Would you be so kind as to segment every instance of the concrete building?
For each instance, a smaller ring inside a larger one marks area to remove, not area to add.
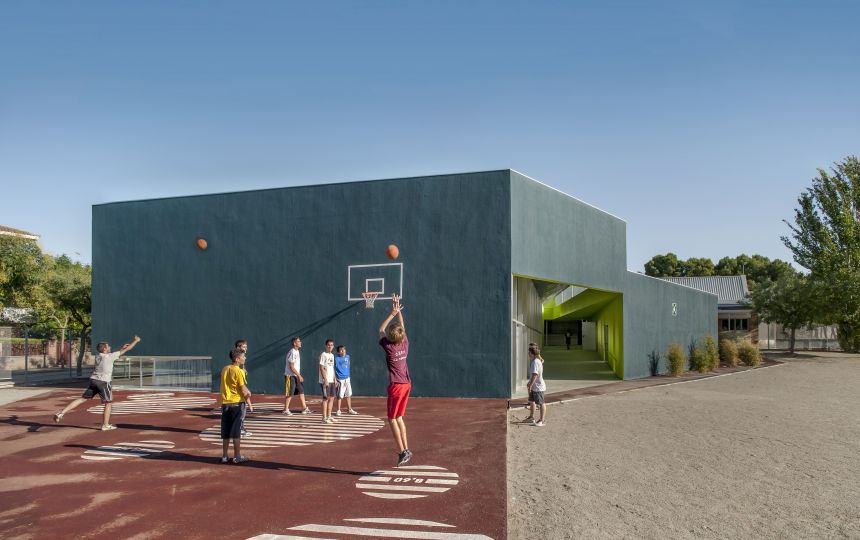
[[[549,325],[583,328],[577,340],[593,344],[597,357],[620,379],[649,376],[648,353],[664,353],[671,342],[687,343],[706,334],[716,337],[717,296],[626,271],[626,222],[513,170],[333,184],[104,204],[93,207],[93,341],[121,342],[137,331],[144,339],[135,354],[213,356],[213,386],[235,338],[249,339],[250,386],[257,392],[283,393],[284,358],[292,336],[303,337],[302,371],[312,392],[316,387],[317,359],[327,337],[346,345],[353,360],[353,385],[359,395],[384,395],[388,377],[376,329],[389,311],[391,293],[402,293],[410,345],[409,364],[415,396],[508,397],[521,392],[527,377],[525,351],[528,341],[543,343]],[[366,290],[381,292],[374,309],[366,309],[360,293]],[[400,247],[400,256],[395,262],[384,258],[389,243]]]

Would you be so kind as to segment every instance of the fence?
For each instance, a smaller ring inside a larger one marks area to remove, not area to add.
[[[76,369],[77,356],[80,350],[80,332],[72,329],[33,328],[26,326],[0,326],[0,372],[9,372],[9,377],[19,381],[28,382],[78,376]],[[82,362],[82,369],[90,370],[94,362],[88,335],[84,344],[84,356]]]
[[[130,356],[121,358],[114,364],[113,379],[114,386],[120,388],[153,389],[196,390],[209,391],[211,387],[211,357],[195,356]]]

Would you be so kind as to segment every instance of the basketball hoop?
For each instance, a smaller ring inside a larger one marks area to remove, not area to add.
[[[366,291],[362,293],[365,302],[365,306],[367,309],[371,309],[374,307],[374,303],[376,299],[380,293],[379,291]]]

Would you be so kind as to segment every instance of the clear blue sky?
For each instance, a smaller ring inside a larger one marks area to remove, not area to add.
[[[512,167],[628,221],[628,268],[638,271],[653,254],[675,251],[680,257],[752,254],[791,259],[780,241],[799,195],[820,168],[860,151],[860,1],[762,2],[739,1],[595,2],[216,2],[212,1],[82,2],[2,2],[0,16],[0,224],[41,233],[46,251],[91,260],[91,205],[108,201]]]

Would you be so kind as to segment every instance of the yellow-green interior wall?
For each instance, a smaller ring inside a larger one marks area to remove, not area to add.
[[[595,318],[597,326],[597,348],[601,358],[607,357],[610,367],[620,379],[624,379],[623,314],[623,298],[620,294],[617,297],[598,312]],[[609,326],[608,343],[604,338],[604,324]],[[608,354],[604,356],[604,350],[608,350]]]

